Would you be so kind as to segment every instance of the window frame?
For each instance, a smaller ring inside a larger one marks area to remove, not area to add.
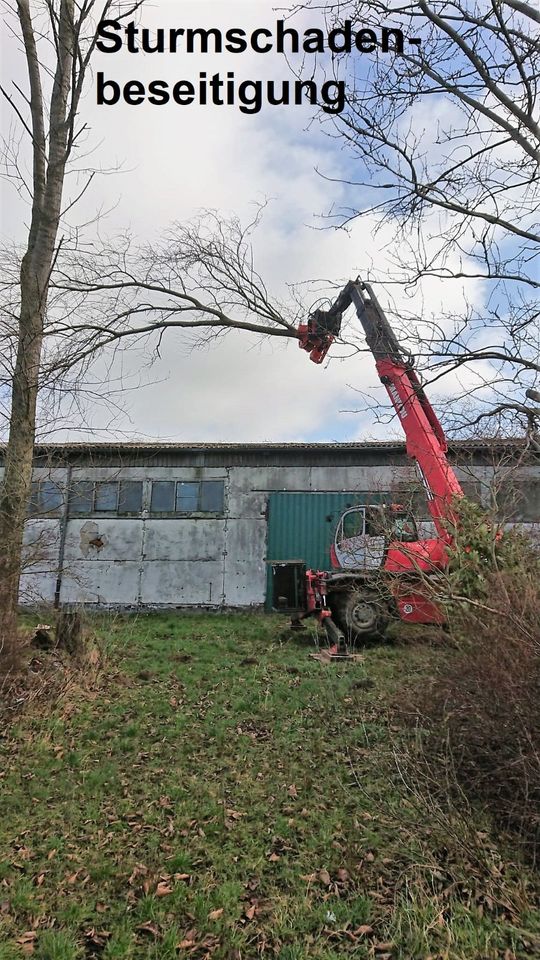
[[[30,494],[27,505],[27,519],[39,519],[58,518],[64,512],[66,491],[65,485],[58,481],[46,477],[32,480]],[[43,497],[42,492],[45,484],[55,488],[58,494],[58,502],[56,506],[46,509],[43,505]]]
[[[144,511],[144,480],[118,479],[87,480],[83,479],[73,481],[70,486],[69,491],[68,510],[70,519],[96,516],[103,519],[112,518],[141,518]],[[140,488],[139,506],[134,510],[128,510],[122,509],[122,489],[124,485],[133,485],[138,484]],[[99,493],[99,486],[116,486],[115,505],[113,509],[100,508],[96,506]],[[78,498],[77,489],[83,486],[90,489],[90,505],[84,509],[78,510],[73,510],[73,499]]]
[[[183,479],[179,478],[174,480],[162,479],[151,479],[151,486],[149,508],[149,517],[189,517],[210,518],[222,518],[225,514],[225,478]],[[163,483],[174,483],[173,508],[169,510],[157,510],[152,508],[154,486]],[[220,484],[220,502],[219,509],[203,509],[204,500],[203,493],[205,484]],[[183,485],[197,486],[197,496],[195,508],[180,509],[179,504],[182,500],[195,499],[179,496]]]
[[[144,481],[125,478],[118,481],[117,517],[135,517],[142,516],[144,509]],[[136,484],[139,488],[138,505],[135,509],[121,509],[127,495],[126,491],[129,486],[132,492]]]
[[[164,480],[151,480],[151,486],[149,504],[149,511],[150,515],[166,514],[168,515],[175,511],[174,510],[176,495],[176,483],[172,480],[162,479]],[[165,484],[171,488],[171,497],[172,509],[154,509],[154,488],[160,485],[162,490]]]

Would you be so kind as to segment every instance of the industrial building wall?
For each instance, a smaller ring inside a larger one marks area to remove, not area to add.
[[[247,607],[264,604],[267,586],[267,512],[270,493],[280,491],[303,493],[355,491],[362,495],[392,491],[410,484],[415,475],[412,466],[381,465],[277,466],[107,466],[39,467],[34,472],[35,495],[39,502],[26,528],[27,564],[22,578],[21,595],[22,602],[75,603],[120,607]],[[493,476],[492,467],[480,466],[457,471],[468,484],[473,478],[486,492]],[[524,468],[519,471],[525,485],[538,478],[538,468]],[[55,501],[54,484],[60,492]]]

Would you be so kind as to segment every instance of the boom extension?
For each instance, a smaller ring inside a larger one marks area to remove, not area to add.
[[[399,343],[370,285],[356,280],[348,283],[329,310],[317,310],[298,328],[299,346],[308,352],[314,363],[322,363],[331,345],[340,332],[343,313],[353,304],[363,328],[368,346],[374,356],[378,373],[404,429],[408,455],[415,461],[426,492],[430,512],[441,540],[447,543],[452,541],[447,522],[454,522],[453,499],[463,495],[460,485],[446,457],[447,443],[442,427],[425,393],[410,356]]]

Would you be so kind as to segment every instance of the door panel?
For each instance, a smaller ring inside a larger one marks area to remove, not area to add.
[[[366,534],[366,508],[357,506],[347,510],[341,517],[337,525],[334,540],[334,549],[337,566],[343,569],[375,569],[380,567],[384,561],[385,541],[384,536],[374,536]]]

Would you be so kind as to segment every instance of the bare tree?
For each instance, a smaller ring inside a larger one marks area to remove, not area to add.
[[[216,214],[209,213],[190,226],[177,225],[158,247],[140,249],[127,237],[117,238],[99,252],[93,244],[85,247],[76,231],[58,236],[62,217],[62,195],[67,164],[77,137],[76,120],[80,93],[94,43],[94,34],[82,45],[82,28],[93,7],[93,0],[76,8],[67,0],[60,0],[58,13],[54,4],[46,4],[55,39],[56,67],[48,111],[41,92],[37,40],[28,5],[20,2],[17,9],[28,62],[31,95],[26,101],[30,114],[34,172],[31,226],[18,277],[14,277],[12,250],[6,259],[0,318],[6,349],[0,372],[0,400],[10,390],[11,408],[0,411],[9,421],[9,438],[6,448],[4,481],[0,504],[0,535],[4,547],[0,559],[0,613],[2,620],[0,641],[5,644],[15,636],[15,620],[22,559],[23,530],[30,487],[38,398],[58,415],[62,402],[75,403],[86,376],[86,391],[93,360],[98,353],[113,364],[116,351],[135,340],[148,339],[157,353],[166,328],[190,329],[193,344],[216,337],[226,329],[242,329],[265,335],[296,337],[295,323],[271,301],[263,281],[255,269],[249,237],[260,216],[245,230],[236,219],[224,224]],[[45,134],[45,112],[50,114],[49,131]]]
[[[107,251],[107,266],[99,255],[92,265],[76,231],[70,232],[66,215],[93,178],[91,171],[78,195],[65,200],[65,181],[87,127],[78,117],[81,97],[96,43],[97,24],[112,11],[112,0],[97,4],[95,0],[20,0],[3,4],[7,27],[23,50],[27,73],[27,91],[16,83],[0,92],[9,104],[31,151],[32,181],[25,180],[24,163],[20,161],[21,139],[14,135],[5,146],[3,172],[30,203],[30,222],[24,249],[18,257],[14,287],[13,262],[4,277],[1,323],[4,346],[0,372],[1,415],[9,422],[0,505],[0,648],[14,640],[26,505],[29,498],[39,393],[45,386],[49,396],[72,395],[70,388],[98,350],[111,349],[124,338],[161,332],[165,324],[217,330],[225,326],[292,335],[292,328],[285,330],[271,308],[260,307],[266,293],[252,271],[239,237],[230,264],[229,287],[218,266],[220,244],[226,244],[224,232],[214,240],[215,264],[203,277],[208,283],[206,301],[197,296],[181,273],[195,269],[201,254],[192,235],[191,246],[182,246],[182,231],[176,251],[154,250],[134,262],[128,244]],[[91,292],[101,272],[101,297],[106,294],[118,304],[110,319],[97,321]],[[114,4],[115,19],[133,17],[143,0]],[[65,283],[65,263],[70,263],[79,280],[77,287]],[[228,308],[243,308],[245,316],[239,321],[228,314]],[[218,289],[225,280],[225,293],[219,306]],[[140,326],[133,322],[145,314],[148,320]],[[75,320],[80,307],[83,320]],[[154,296],[152,309],[146,302]]]
[[[539,13],[534,4],[499,0],[379,0],[321,3],[314,0],[297,6],[322,12],[331,28],[350,20],[354,31],[370,27],[378,37],[382,25],[403,30],[403,51],[394,37],[394,50],[384,54],[377,44],[371,53],[336,56],[331,69],[347,80],[348,104],[341,116],[321,118],[329,133],[346,144],[347,172],[343,178],[350,206],[331,213],[339,225],[373,214],[381,225],[394,225],[393,238],[386,251],[393,267],[382,276],[375,263],[370,279],[412,287],[431,277],[481,287],[465,316],[444,315],[429,325],[414,326],[419,317],[401,316],[401,333],[431,380],[464,367],[478,372],[477,384],[465,388],[463,414],[455,424],[473,426],[494,415],[508,427],[519,422],[531,436],[535,434],[540,410],[534,391],[540,371],[538,290],[540,286],[540,121],[538,102],[540,76]],[[420,45],[407,43],[409,38],[421,40]]]
[[[9,330],[16,342],[11,394],[9,437],[5,457],[5,471],[0,506],[0,539],[2,546],[0,561],[0,608],[2,619],[1,643],[14,635],[25,509],[29,493],[44,331],[51,273],[62,242],[58,232],[64,214],[63,203],[66,172],[85,127],[78,119],[80,99],[96,41],[96,18],[105,18],[112,4],[107,0],[98,10],[95,0],[50,0],[33,3],[29,0],[4,3],[5,26],[23,47],[27,71],[27,92],[14,81],[10,89],[0,88],[1,94],[9,103],[22,130],[29,140],[32,162],[32,179],[27,183],[14,144],[8,144],[6,170],[18,188],[30,201],[31,212],[25,250],[20,261],[20,297],[16,328]],[[132,14],[140,4],[136,0],[120,9],[118,16]]]
[[[231,330],[243,330],[263,336],[295,338],[302,307],[292,291],[287,303],[280,303],[269,291],[255,264],[251,236],[260,223],[263,208],[258,207],[253,220],[244,227],[238,218],[225,219],[214,211],[205,211],[188,223],[174,223],[157,245],[139,245],[129,236],[117,237],[97,254],[93,249],[87,256],[80,249],[55,269],[51,284],[57,294],[79,299],[78,320],[52,324],[51,333],[63,347],[53,363],[60,373],[104,350],[119,348],[145,338],[152,352],[159,353],[165,331],[181,330],[183,343],[194,347],[218,339]]]

